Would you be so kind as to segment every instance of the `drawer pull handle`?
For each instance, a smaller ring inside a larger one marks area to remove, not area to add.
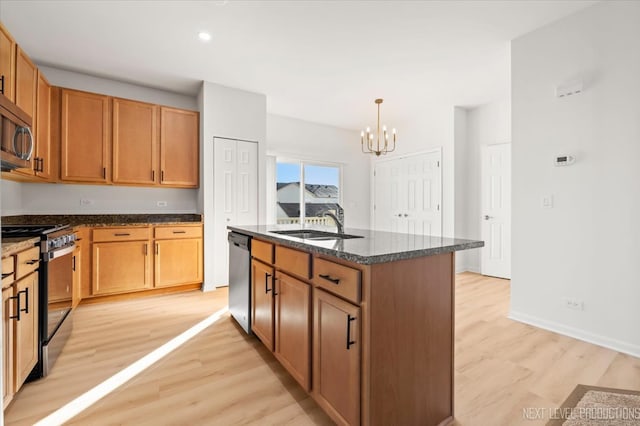
[[[16,314],[17,315],[9,316],[10,319],[15,319],[18,321],[20,321],[20,314],[21,310],[20,305],[20,293],[17,294],[19,295],[9,297],[9,299],[14,299],[17,301]]]
[[[273,289],[271,289],[268,288],[268,283],[269,279],[271,276],[271,274],[267,273],[265,273],[265,294],[266,294]]]
[[[18,310],[27,314],[29,313],[29,289],[28,287],[18,293],[18,298],[20,297],[20,293],[25,293],[25,307],[24,309],[20,309],[20,307],[18,307]],[[19,301],[21,299],[18,299],[18,303]]]
[[[114,236],[130,236],[130,233],[114,233]]]
[[[357,317],[353,317],[349,314],[348,313],[347,320],[347,334],[346,345],[346,349],[349,350],[351,345],[355,344],[356,342],[351,340],[351,322],[357,319],[355,318]]]
[[[14,274],[12,273],[14,272],[9,272],[11,273],[3,273],[2,275],[2,279],[4,279]]]
[[[37,263],[40,261],[37,259],[34,259],[24,262],[29,265],[32,265]]]
[[[186,234],[186,231],[183,230],[179,231],[175,231],[174,229],[173,234]]]
[[[326,274],[319,274],[319,277],[331,282],[339,286],[340,280],[339,278],[332,278],[330,275]]]

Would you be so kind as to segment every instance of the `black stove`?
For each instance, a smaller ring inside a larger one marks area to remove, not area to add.
[[[70,225],[60,224],[51,225],[2,225],[2,238],[31,237],[40,237],[40,256],[38,296],[39,350],[39,360],[29,377],[30,381],[47,375],[49,370],[57,358],[71,332],[72,322],[70,317],[72,304],[72,289],[73,271],[76,265],[73,253],[75,246],[75,235]]]

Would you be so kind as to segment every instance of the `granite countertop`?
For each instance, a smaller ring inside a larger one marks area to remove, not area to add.
[[[361,229],[345,228],[345,234],[359,235],[364,237],[339,240],[327,240],[321,241],[297,238],[270,232],[276,230],[303,229],[298,226],[266,225],[256,226],[228,226],[227,229],[290,247],[331,256],[364,265],[389,262],[483,247],[483,241],[403,234]],[[304,229],[315,229],[324,231],[335,232],[335,227],[314,227]]]
[[[1,241],[2,253],[2,257],[5,257],[35,246],[40,242],[40,237],[16,237],[14,238],[2,238]]]
[[[33,215],[5,216],[1,218],[2,224],[12,225],[17,224],[21,225],[28,224],[38,225],[41,224],[68,224],[72,226],[89,226],[93,227],[102,226],[128,226],[156,224],[170,225],[185,224],[198,224],[202,223],[202,215],[198,214],[104,214],[100,215]]]

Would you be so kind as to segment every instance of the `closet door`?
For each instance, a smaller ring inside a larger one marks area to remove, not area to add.
[[[214,286],[228,285],[228,260],[227,225],[256,225],[258,216],[257,207],[258,192],[257,155],[257,143],[220,138],[214,138],[214,168],[215,194],[214,198],[215,224]]]

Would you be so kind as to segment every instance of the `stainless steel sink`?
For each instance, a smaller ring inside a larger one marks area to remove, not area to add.
[[[279,230],[269,231],[278,234],[298,238],[312,240],[337,240],[344,239],[363,238],[363,236],[349,234],[335,233],[317,230],[308,229],[306,230]]]

